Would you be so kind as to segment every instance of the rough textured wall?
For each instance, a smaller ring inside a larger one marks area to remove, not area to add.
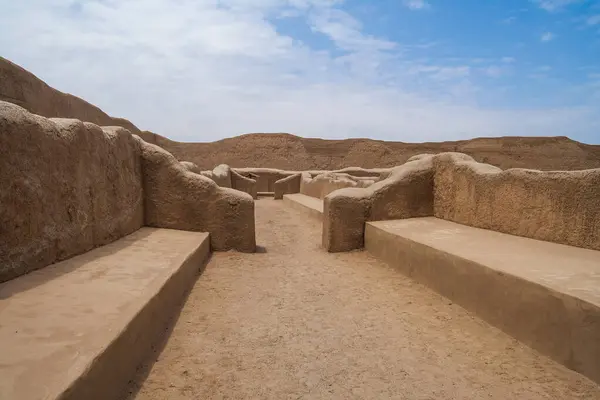
[[[255,235],[254,202],[250,195],[233,189],[220,187],[212,180],[202,175],[190,172],[169,153],[158,146],[139,140],[141,144],[145,211],[145,222],[147,226],[195,231],[210,232],[211,246],[213,250],[225,250],[234,249],[244,252],[255,252]]]
[[[400,219],[405,218],[429,216],[433,215],[433,155],[424,155],[411,158],[409,162],[393,169],[387,178],[373,184],[366,188],[347,188],[334,191],[324,198],[324,204],[322,240],[323,247],[331,252],[348,251],[364,247],[364,236],[365,222],[372,220]]]
[[[274,187],[274,198],[277,200],[283,199],[284,194],[288,194],[299,193],[301,184],[301,173],[297,173],[281,179],[275,182]]]
[[[244,176],[240,174],[234,170],[230,170],[232,188],[249,194],[255,199],[258,197],[257,192],[258,185],[257,184],[257,180],[249,177]]]
[[[317,198],[322,199],[330,193],[341,188],[356,187],[363,188],[371,185],[379,178],[363,177],[355,177],[345,173],[331,172],[327,172],[316,175],[313,179],[308,173],[303,173],[300,186],[300,193]]]
[[[547,172],[517,169],[503,171],[491,165],[478,163],[468,155],[457,153],[443,153],[438,155],[422,155],[411,158],[409,162],[392,170],[387,178],[365,189],[343,189],[333,192],[324,198],[323,246],[330,251],[349,251],[363,246],[365,221],[409,218],[433,215],[467,225],[553,242],[600,250],[600,169],[564,172]]]
[[[276,169],[262,168],[236,168],[235,171],[244,176],[249,175],[255,176],[257,181],[257,192],[275,192],[275,182],[281,179],[294,174],[297,172],[291,171],[285,171]]]
[[[471,157],[461,154],[451,153],[437,156],[435,160],[435,216],[467,225],[548,241],[593,249],[600,250],[600,169],[565,172],[542,172],[533,170],[515,169],[503,171],[491,165],[477,163]]]
[[[194,163],[187,161],[181,161],[180,164],[186,169],[191,172],[199,174],[202,174],[202,172],[198,166]]]
[[[13,104],[0,101],[0,282],[109,243],[138,229],[143,225],[143,201],[139,142],[123,128],[102,128],[91,123],[64,119],[49,119],[33,114]]]

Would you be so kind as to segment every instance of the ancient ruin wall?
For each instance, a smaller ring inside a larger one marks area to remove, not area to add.
[[[275,192],[275,182],[279,180],[287,177],[298,172],[293,171],[287,171],[275,169],[265,168],[235,168],[234,170],[240,174],[244,176],[251,175],[256,177],[257,185],[257,192]]]
[[[435,167],[435,189],[434,216],[472,226],[531,238],[593,249],[600,250],[600,169],[563,172],[542,172],[533,170],[517,169],[502,170],[491,165],[478,163],[468,156],[456,153],[448,153],[437,156],[434,161]]]
[[[443,153],[435,156],[425,155],[412,157],[407,163],[392,170],[387,178],[365,189],[343,189],[333,192],[324,198],[323,246],[330,251],[346,251],[362,247],[364,242],[364,221],[432,216],[473,226],[543,240],[600,250],[600,169],[564,172],[546,172],[517,169],[503,171],[496,167],[476,162],[469,156],[459,153]]]
[[[180,164],[186,169],[191,172],[199,174],[202,174],[202,172],[198,166],[195,163],[187,161],[181,161]]]
[[[258,188],[257,180],[249,177],[244,176],[240,174],[234,170],[230,170],[232,188],[249,194],[255,199],[259,196],[257,194]]]
[[[140,140],[142,158],[143,182],[145,201],[145,224],[154,227],[210,232],[211,246],[213,250],[225,250],[234,249],[244,252],[255,252],[255,242],[254,201],[250,195],[233,189],[220,187],[212,180],[202,175],[190,172],[169,153],[158,146]]]
[[[432,156],[425,155],[411,158],[409,162],[391,170],[388,177],[366,188],[344,188],[332,192],[324,198],[324,206],[322,240],[324,248],[331,252],[348,251],[364,247],[364,236],[365,222],[371,220],[401,219],[405,218],[429,216],[433,215],[433,169]]]
[[[299,193],[301,184],[301,173],[297,173],[281,179],[275,182],[274,187],[274,198],[277,200],[283,199],[284,194],[288,194]]]
[[[310,173],[303,173],[300,184],[300,193],[317,198],[322,199],[330,193],[336,190],[343,188],[356,187],[363,188],[371,185],[379,178],[375,177],[355,177],[346,173],[330,172],[325,172],[312,177]]]
[[[32,114],[13,104],[0,101],[0,240],[0,282],[7,280],[111,242],[140,228],[143,224],[143,201],[140,153],[138,141],[124,128],[104,128],[77,120],[49,119]]]

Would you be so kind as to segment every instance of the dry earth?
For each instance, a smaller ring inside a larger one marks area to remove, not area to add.
[[[166,149],[180,159],[194,162],[203,169],[211,169],[222,162],[234,167],[264,167],[297,170],[323,169],[330,170],[353,166],[368,168],[391,167],[403,164],[411,157],[418,154],[454,151],[469,154],[478,161],[495,165],[503,169],[512,168],[525,168],[545,170],[568,170],[600,168],[600,146],[589,145],[577,142],[564,137],[516,137],[482,138],[451,142],[429,143],[410,143],[381,141],[366,139],[329,140],[304,138],[289,134],[247,134],[210,143],[184,143],[172,141],[159,135],[152,138],[157,144]]]
[[[542,356],[363,252],[328,254],[320,248],[320,225],[279,202],[266,199],[256,202],[258,242],[265,250],[256,254],[215,253],[194,287],[170,336],[155,363],[146,365],[130,388],[129,400],[196,399],[419,399],[600,399],[600,387],[583,377]]]

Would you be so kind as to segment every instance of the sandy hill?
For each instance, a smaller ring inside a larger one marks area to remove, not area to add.
[[[31,73],[0,56],[0,100],[16,103],[34,113],[48,117],[58,117],[75,118],[101,125],[117,125],[122,126],[141,136],[145,140],[161,146],[171,152],[180,160],[193,161],[204,169],[212,169],[216,164],[225,163],[235,167],[267,167],[298,170],[311,169],[335,169],[350,166],[373,167],[386,167],[399,165],[415,154],[448,151],[457,151],[469,154],[479,161],[490,163],[505,168],[517,167],[547,170],[600,168],[600,146],[580,143],[565,137],[516,137],[482,138],[461,141],[434,143],[410,143],[382,141],[367,139],[328,140],[303,138],[289,134],[248,134],[209,143],[185,143],[173,141],[155,133],[140,130],[128,120],[111,117],[95,106],[75,96],[61,92],[49,86]]]

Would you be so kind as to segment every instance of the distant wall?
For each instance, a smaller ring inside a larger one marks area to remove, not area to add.
[[[258,185],[256,180],[252,178],[244,176],[233,170],[230,171],[231,177],[231,182],[232,188],[249,194],[255,199],[258,197],[257,194],[258,190],[257,189]]]
[[[548,241],[593,249],[600,250],[600,169],[563,172],[542,172],[533,170],[513,169],[503,171],[491,165],[478,163],[468,156],[456,153],[448,153],[437,156],[434,161],[435,167],[435,199],[434,204],[435,216],[467,225]]]
[[[301,180],[301,173],[297,173],[281,179],[275,182],[274,187],[274,198],[277,200],[283,199],[284,194],[292,194],[300,192]]]
[[[101,128],[96,125],[75,120],[42,118],[10,103],[0,101],[0,229],[0,281],[4,281],[108,243],[139,229],[143,223],[143,198],[139,142],[127,130],[120,128]]]
[[[330,193],[341,188],[356,187],[363,188],[371,185],[379,178],[375,177],[355,177],[346,173],[326,172],[317,175],[311,178],[310,173],[303,173],[300,185],[300,193],[317,198],[322,199]]]
[[[275,192],[275,182],[281,179],[294,174],[296,172],[290,171],[285,171],[276,169],[262,168],[235,168],[235,171],[242,175],[246,175],[251,174],[256,177],[257,185],[257,192]]]

